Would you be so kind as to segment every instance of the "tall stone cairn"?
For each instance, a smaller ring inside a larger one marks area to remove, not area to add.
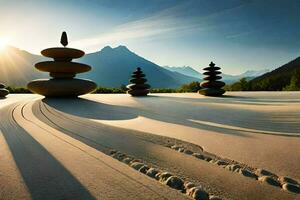
[[[5,98],[9,93],[10,92],[6,89],[5,88],[6,86],[4,84],[0,83],[0,98]]]
[[[127,85],[128,90],[127,93],[133,96],[145,96],[149,93],[150,89],[150,85],[146,84],[147,80],[140,67],[138,67],[136,71],[132,73],[132,79],[130,79],[130,83],[132,84]]]
[[[81,57],[86,53],[80,50],[72,48],[67,48],[68,40],[66,32],[63,32],[61,38],[61,43],[64,47],[56,47],[46,49],[40,52],[45,57],[51,58],[54,60],[41,62],[35,64],[35,68],[39,70],[44,72],[48,72],[51,77],[50,79],[40,79],[29,82],[27,86],[29,90],[35,93],[48,97],[75,97],[89,93],[95,90],[97,86],[94,82],[84,79],[75,78],[76,74],[81,73],[87,72],[91,70],[91,66],[84,64],[71,61]]]
[[[204,81],[200,83],[200,86],[204,89],[200,89],[199,92],[201,94],[207,96],[220,96],[224,94],[225,92],[225,90],[221,88],[225,86],[225,83],[221,81],[218,81],[223,78],[220,76],[221,72],[219,70],[222,68],[215,66],[216,65],[212,62],[208,65],[210,66],[205,68],[202,70],[207,71],[202,74],[205,75],[204,80]]]

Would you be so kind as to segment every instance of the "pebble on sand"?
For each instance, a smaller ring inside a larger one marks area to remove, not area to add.
[[[181,146],[175,145],[171,146],[172,149],[177,150],[180,148],[181,148]]]
[[[186,182],[184,183],[184,187],[187,191],[188,190],[196,186],[194,183],[190,182]]]
[[[133,162],[130,166],[135,169],[138,170],[142,167],[144,166],[144,164],[140,162]]]
[[[192,155],[197,158],[203,160],[205,159],[205,156],[199,153],[193,153]]]
[[[259,181],[268,183],[268,184],[279,187],[281,186],[280,182],[277,180],[276,180],[273,178],[269,176],[262,176],[258,178]]]
[[[275,174],[271,172],[264,169],[262,169],[258,168],[257,170],[256,168],[255,174],[258,176],[275,176]]]
[[[141,167],[138,171],[140,171],[142,173],[146,174],[146,173],[149,168],[147,165],[145,165]]]
[[[123,159],[122,162],[127,163],[125,164],[130,164],[130,163],[133,159],[134,158],[127,157]]]
[[[300,195],[300,186],[293,184],[289,183],[285,183],[285,185],[284,183],[282,187],[283,189],[284,190],[295,193],[299,193]]]
[[[299,184],[297,181],[289,177],[280,177],[279,180],[282,184],[286,183],[297,184],[295,185]]]
[[[175,176],[171,176],[163,183],[171,187],[172,188],[179,190],[183,190],[184,183],[183,180]]]
[[[156,174],[160,173],[158,172],[160,171],[154,168],[151,168],[147,170],[146,175],[148,175],[150,177],[155,178]]]
[[[188,196],[189,196],[196,200],[209,200],[209,196],[207,192],[205,191],[200,187],[194,187],[190,189],[187,192]]]
[[[236,171],[236,170],[241,168],[241,166],[234,164],[230,164],[232,165],[227,165],[225,168],[231,171]]]
[[[191,155],[194,153],[190,150],[186,149],[183,151],[185,154]]]
[[[169,177],[174,176],[169,172],[162,172],[164,173],[160,173],[159,176],[159,181],[161,182],[165,182]]]
[[[214,164],[221,165],[227,165],[229,163],[223,160],[216,160],[218,161],[214,162]]]
[[[257,179],[257,175],[250,171],[246,169],[239,169],[239,173],[247,177],[253,178]]]

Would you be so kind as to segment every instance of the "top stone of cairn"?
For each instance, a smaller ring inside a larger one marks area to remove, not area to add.
[[[73,59],[79,58],[83,56],[84,56],[85,53],[82,51],[77,49],[71,48],[66,48],[66,47],[68,44],[68,40],[66,32],[63,32],[61,38],[61,44],[65,47],[58,47],[48,48],[46,49],[41,51],[41,54],[46,57],[52,58],[56,61],[70,61]]]

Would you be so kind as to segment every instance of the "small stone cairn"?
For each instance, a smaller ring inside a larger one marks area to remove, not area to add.
[[[130,83],[132,84],[127,85],[128,90],[127,93],[133,96],[145,96],[149,93],[150,85],[146,84],[147,80],[140,67],[138,67],[136,71],[132,73],[132,79],[130,79]]]

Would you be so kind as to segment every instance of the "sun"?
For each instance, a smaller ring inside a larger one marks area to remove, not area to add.
[[[0,37],[0,51],[4,50],[8,44],[10,40],[10,38],[6,37]]]

